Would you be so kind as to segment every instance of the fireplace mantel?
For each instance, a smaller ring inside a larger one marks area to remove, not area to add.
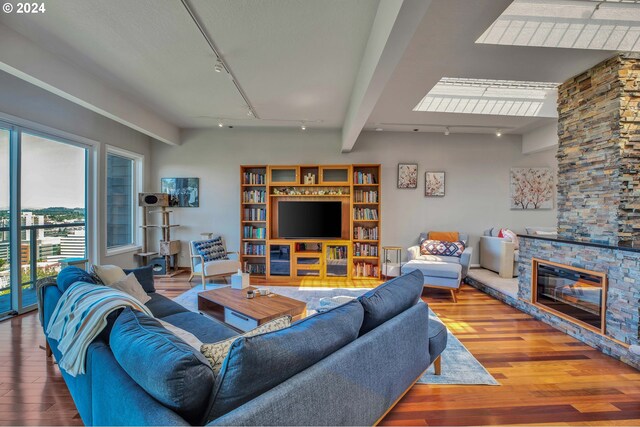
[[[525,234],[518,234],[518,238],[534,239],[562,243],[572,244],[606,249],[610,249],[640,253],[640,241],[628,243],[620,243],[617,245],[610,245],[610,244],[593,241],[575,240],[573,239],[561,238],[554,236],[535,235]]]

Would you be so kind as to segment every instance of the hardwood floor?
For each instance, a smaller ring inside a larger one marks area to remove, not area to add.
[[[556,330],[468,286],[464,286],[458,296],[458,303],[454,304],[447,292],[427,290],[425,300],[462,342],[502,385],[498,386],[415,385],[383,421],[380,425],[503,425],[507,424],[570,425],[640,425],[640,372],[599,352]],[[36,313],[31,313],[0,323],[0,425],[82,425],[57,366],[45,357],[43,335]],[[185,275],[156,282],[158,291],[168,297],[175,297],[190,288]],[[448,369],[444,358],[443,369]]]

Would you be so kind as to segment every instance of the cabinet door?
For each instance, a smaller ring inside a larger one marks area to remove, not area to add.
[[[320,166],[320,179],[319,183],[326,185],[349,185],[351,175],[349,166]]]
[[[269,276],[287,277],[291,276],[291,244],[269,244]]]
[[[269,179],[271,185],[299,185],[299,167],[295,166],[269,166]]]
[[[325,271],[326,277],[340,277],[345,278],[349,277],[350,244],[326,244],[324,249],[325,265]]]

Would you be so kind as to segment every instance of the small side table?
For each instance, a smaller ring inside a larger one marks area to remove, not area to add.
[[[401,265],[402,252],[402,248],[395,246],[382,246],[383,254],[383,262],[382,275],[386,277],[397,277],[401,275],[402,263]],[[390,258],[390,253],[394,253],[394,259],[393,263]]]

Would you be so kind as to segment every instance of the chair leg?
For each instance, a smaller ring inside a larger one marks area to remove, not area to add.
[[[440,355],[435,359],[434,364],[434,369],[435,375],[441,375],[441,355]]]
[[[456,293],[454,289],[451,289],[451,295],[454,303],[457,303],[457,298]]]
[[[206,290],[206,279],[204,274],[202,274],[201,276],[202,286],[203,284],[203,289]]]
[[[188,282],[191,282],[194,277],[194,273],[192,272],[188,280]]]
[[[51,357],[52,355],[52,351],[50,346],[48,342],[48,341],[45,340],[46,343],[45,346],[46,357]]]

